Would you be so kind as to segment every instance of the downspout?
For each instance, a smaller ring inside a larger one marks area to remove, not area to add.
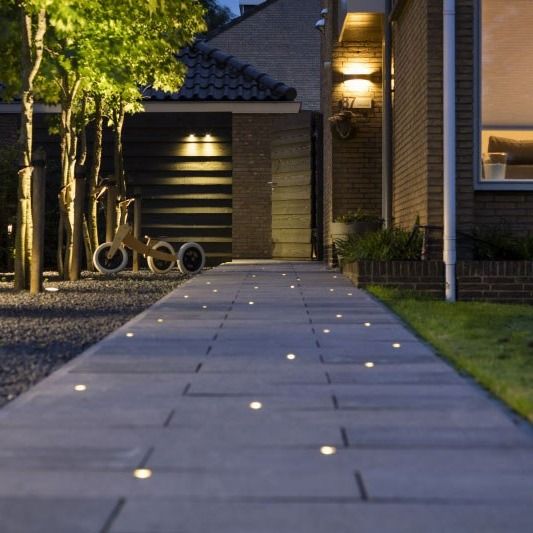
[[[443,239],[443,258],[445,266],[445,292],[446,302],[456,302],[456,82],[455,59],[456,48],[455,39],[455,0],[444,0],[443,17],[443,165],[444,234]]]
[[[392,84],[391,80],[392,72],[392,52],[391,23],[388,16],[391,12],[391,0],[386,0],[385,10],[385,14],[383,18],[383,80],[382,84],[383,98],[382,133],[382,217],[386,228],[391,227],[392,223]]]

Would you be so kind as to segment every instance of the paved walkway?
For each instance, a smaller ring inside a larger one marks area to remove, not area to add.
[[[533,435],[485,393],[455,373],[381,305],[320,264],[228,264],[193,279],[0,412],[0,533],[521,533],[533,531]]]

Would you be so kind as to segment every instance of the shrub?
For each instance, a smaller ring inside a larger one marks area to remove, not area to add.
[[[338,255],[342,257],[342,262],[351,262],[359,260],[392,261],[391,260],[421,260],[423,238],[421,232],[417,229],[410,231],[394,227],[358,235],[350,235],[347,239],[337,240],[335,243]]]
[[[477,228],[474,233],[474,258],[480,260],[533,260],[533,235],[529,234],[522,236],[516,235],[500,224],[499,226],[488,226],[481,228]]]

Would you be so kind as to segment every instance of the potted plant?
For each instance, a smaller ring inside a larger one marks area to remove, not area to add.
[[[347,213],[336,218],[331,224],[330,231],[333,241],[346,238],[352,234],[364,234],[370,232],[379,230],[382,226],[382,220],[380,217],[366,213],[360,209],[356,211]]]

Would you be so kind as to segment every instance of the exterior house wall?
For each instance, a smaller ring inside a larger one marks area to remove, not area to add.
[[[240,115],[234,114],[232,120],[233,144],[233,258],[272,258],[272,216],[271,211],[272,177],[271,147],[272,133],[272,116],[256,114],[251,115],[245,114]]]
[[[360,209],[377,216],[381,215],[382,127],[383,94],[381,83],[372,83],[362,92],[353,89],[342,82],[342,74],[350,72],[356,66],[364,65],[369,72],[379,71],[382,66],[382,41],[338,41],[338,29],[335,23],[337,19],[336,3],[330,1],[323,6],[329,9],[328,21],[322,47],[322,55],[325,62],[323,69],[322,86],[322,111],[324,118],[324,246],[328,263],[332,261],[331,239],[328,225],[338,216]],[[372,99],[372,109],[354,109],[355,117],[355,132],[349,139],[341,139],[327,118],[341,111],[342,98],[350,98],[355,96],[366,96]]]
[[[237,57],[290,86],[295,87],[298,93],[297,99],[305,110],[320,110],[320,34],[314,27],[320,15],[320,0],[269,0],[255,12],[231,22],[228,26],[208,37],[209,44]]]
[[[393,138],[393,217],[395,223],[404,227],[412,226],[418,215],[422,224],[439,223],[439,206],[431,205],[437,212],[430,210],[430,190],[438,195],[439,191],[431,188],[430,171],[430,165],[437,166],[442,163],[442,159],[430,150],[435,147],[436,136],[442,138],[442,122],[437,116],[437,124],[432,124],[431,119],[432,105],[440,103],[442,95],[441,82],[442,76],[439,72],[438,65],[431,64],[430,36],[429,3],[425,0],[413,0],[406,3],[393,28],[394,71]],[[438,78],[430,80],[430,73]]]

